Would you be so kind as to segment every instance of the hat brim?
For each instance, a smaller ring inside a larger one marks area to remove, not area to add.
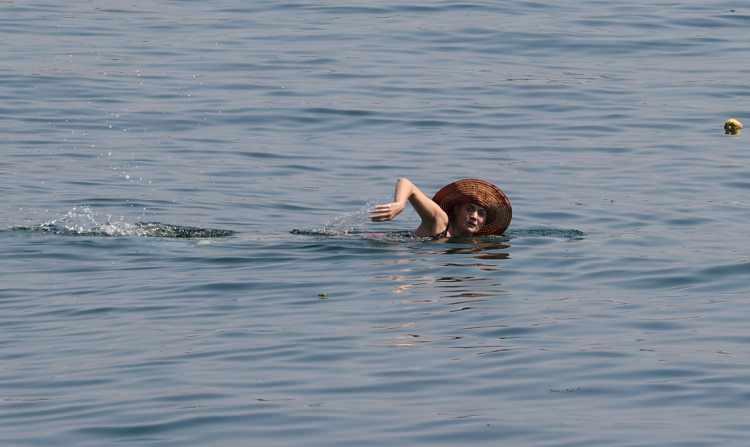
[[[455,206],[469,202],[474,203],[484,208],[487,212],[484,224],[476,234],[480,236],[485,235],[500,235],[509,227],[512,217],[512,208],[510,199],[504,192],[491,183],[480,179],[461,179],[443,187],[434,195],[433,200],[450,216]]]

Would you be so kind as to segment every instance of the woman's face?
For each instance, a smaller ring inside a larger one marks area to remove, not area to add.
[[[461,205],[456,208],[454,227],[455,236],[470,236],[480,231],[486,220],[486,209],[476,204],[468,202]]]

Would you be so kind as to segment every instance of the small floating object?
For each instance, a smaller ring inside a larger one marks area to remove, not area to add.
[[[328,298],[328,294],[326,292],[322,292],[318,294],[318,297],[321,299],[326,299]]]
[[[744,127],[742,123],[738,120],[734,118],[729,118],[731,119],[726,120],[724,124],[724,128],[725,134],[730,135],[738,135]]]

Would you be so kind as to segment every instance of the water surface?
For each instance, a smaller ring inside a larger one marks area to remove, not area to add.
[[[0,2],[0,127],[2,131],[0,239],[5,255],[0,263],[0,439],[4,445],[216,445],[344,445],[685,446],[744,445],[750,431],[745,410],[750,398],[748,304],[750,181],[746,135],[724,136],[721,124],[731,116],[746,122],[750,11],[741,2],[632,2],[622,5],[592,0],[566,4],[431,1],[421,2],[160,2],[140,1]],[[514,220],[505,236],[443,243],[406,237],[418,220],[410,210],[392,224],[368,223],[367,206],[389,200],[398,176],[407,176],[430,195],[454,178],[479,177],[498,183],[514,202]],[[223,234],[143,233],[138,222],[218,230]]]

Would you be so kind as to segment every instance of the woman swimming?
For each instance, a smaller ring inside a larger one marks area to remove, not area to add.
[[[465,237],[502,234],[509,226],[512,216],[511,200],[496,186],[483,180],[475,179],[461,179],[443,187],[431,199],[409,180],[401,177],[396,184],[393,202],[376,205],[370,212],[370,219],[377,222],[393,220],[403,211],[408,200],[420,216],[421,223],[414,233],[419,237],[432,237],[436,239],[455,237]]]

